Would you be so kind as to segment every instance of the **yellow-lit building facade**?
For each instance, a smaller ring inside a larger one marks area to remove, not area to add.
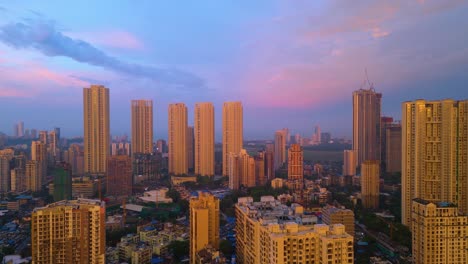
[[[413,199],[418,198],[430,201],[445,201],[455,203],[463,213],[468,213],[468,100],[458,101],[449,99],[438,101],[431,101],[419,100],[402,103],[402,163],[402,223],[409,227],[411,223],[411,203]]]
[[[343,161],[343,176],[355,176],[356,174],[356,152],[353,150],[344,150]]]
[[[194,148],[195,160],[194,169],[195,173],[204,176],[214,176],[214,147],[215,143],[214,136],[215,138],[214,125],[214,108],[212,103],[195,103],[194,120]]]
[[[223,161],[223,175],[228,177],[229,165],[229,161],[228,161],[230,153],[239,153],[243,146],[243,108],[241,102],[226,102],[223,104],[222,125],[222,129],[223,133],[222,137],[223,147],[222,151]]]
[[[380,183],[380,161],[374,160],[365,160],[361,165],[361,193],[362,203],[364,208],[372,208],[376,209],[379,207]]]
[[[355,232],[355,221],[354,212],[351,210],[327,205],[323,208],[322,209],[322,219],[323,223],[328,225],[337,224],[343,224],[345,227],[346,232],[352,236],[354,236]]]
[[[134,153],[144,153],[148,154],[153,152],[153,100],[131,100],[131,120],[132,124],[131,147],[132,157]]]
[[[445,202],[431,202],[420,199],[414,199],[412,202],[412,247],[413,263],[418,264],[444,263],[451,264],[464,264],[468,263],[468,216],[460,214],[458,209],[454,204]]]
[[[46,264],[53,263],[57,264],[74,263],[105,264],[105,206],[103,202],[97,200],[79,199],[78,200],[64,201],[51,204],[44,207],[34,209],[31,218],[32,264]]]
[[[196,264],[196,257],[197,253],[208,245],[209,245],[216,249],[219,249],[219,199],[212,195],[204,192],[199,192],[198,197],[192,197],[190,200],[190,263]]]
[[[47,170],[47,144],[43,143],[40,141],[32,141],[31,146],[31,160],[37,161],[39,168],[39,173],[40,181],[41,183],[46,180]]]
[[[94,175],[103,175],[106,173],[107,165],[107,157],[109,156],[110,138],[110,126],[109,122],[110,117],[109,102],[109,89],[101,85],[92,85],[88,88],[83,88],[84,139],[84,172]]]
[[[305,264],[320,263],[353,263],[353,237],[345,232],[345,226],[340,224],[332,225],[316,224],[310,215],[304,215],[302,206],[295,204],[289,207],[270,196],[263,196],[260,202],[253,202],[252,197],[243,197],[239,199],[235,208],[236,212],[236,249],[237,263],[246,264],[266,264],[301,263]]]
[[[27,189],[36,192],[41,190],[43,181],[42,180],[42,172],[40,162],[36,160],[31,160],[26,162],[25,176]]]
[[[228,162],[229,166],[228,177],[229,175],[229,188],[235,190],[239,189],[241,186],[248,187],[252,187],[256,186],[256,170],[255,159],[249,155],[245,149],[242,149],[238,154],[232,153],[230,154]]]
[[[187,140],[187,107],[182,103],[173,103],[175,104],[170,104],[168,110],[169,114],[168,123],[168,135],[169,173],[177,175],[187,174],[188,172]]]
[[[303,180],[303,176],[304,172],[303,167],[303,152],[301,146],[298,144],[292,144],[288,150],[288,180],[293,181],[297,181],[302,182]]]

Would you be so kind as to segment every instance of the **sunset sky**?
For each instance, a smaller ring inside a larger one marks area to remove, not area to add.
[[[337,136],[351,136],[352,118],[351,94],[365,83],[365,68],[377,91],[383,93],[382,114],[400,119],[401,102],[416,99],[468,99],[468,1],[432,0],[409,1],[218,1],[110,1],[0,1],[0,131],[12,135],[14,122],[24,120],[26,128],[51,129],[57,125],[65,136],[81,136],[83,132],[82,115],[82,88],[94,84],[102,84],[110,89],[112,135],[130,134],[130,99],[153,99],[155,106],[155,138],[167,138],[167,108],[169,103],[185,102],[189,109],[189,124],[193,123],[194,102],[213,102],[216,110],[216,139],[220,140],[222,102],[240,100],[244,106],[244,139],[272,138],[275,130],[285,127],[304,136],[311,136],[315,124]]]

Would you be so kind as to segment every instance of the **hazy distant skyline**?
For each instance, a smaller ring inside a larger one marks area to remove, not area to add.
[[[272,139],[277,128],[289,127],[292,133],[310,137],[316,124],[334,135],[352,137],[352,92],[360,88],[365,79],[365,67],[377,91],[382,93],[382,114],[401,119],[401,102],[421,98],[430,100],[447,98],[468,99],[468,33],[468,1],[397,1],[266,1],[185,1],[184,5],[171,1],[18,1],[0,4],[0,131],[12,135],[15,122],[24,121],[25,128],[49,129],[60,126],[63,136],[83,136],[82,88],[101,83],[110,89],[111,135],[130,134],[130,100],[135,99],[151,99],[154,103],[154,138],[167,138],[167,110],[169,103],[184,102],[189,109],[189,125],[193,124],[193,111],[196,102],[214,102],[216,139],[220,142],[222,104],[226,101],[242,101],[244,109],[244,139]]]

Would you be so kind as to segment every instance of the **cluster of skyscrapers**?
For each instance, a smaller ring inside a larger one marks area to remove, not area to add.
[[[418,100],[403,103],[401,124],[381,115],[382,95],[371,88],[353,92],[353,149],[344,151],[343,177],[352,177],[352,181],[360,170],[361,201],[364,208],[379,209],[381,174],[401,172],[402,186],[402,223],[411,229],[413,236],[413,256],[415,263],[468,263],[468,139],[468,101],[445,100],[435,101]],[[67,163],[59,166],[63,171],[53,181],[55,203],[34,210],[31,222],[33,263],[64,263],[70,259],[77,259],[82,263],[104,263],[105,211],[103,202],[97,200],[81,199],[72,201],[71,182],[63,180],[75,174],[81,174],[106,180],[107,195],[126,196],[131,194],[135,174],[156,175],[152,157],[154,152],[153,135],[153,102],[149,100],[131,100],[131,145],[111,146],[110,132],[109,89],[97,84],[83,90],[84,139],[83,149],[75,143],[62,153],[60,147],[60,130],[39,131],[38,139],[32,142],[30,160],[9,149],[0,150],[0,192],[40,191],[47,179],[47,167],[60,161],[62,156]],[[257,203],[250,197],[240,197],[236,206],[236,252],[239,263],[353,263],[353,239],[354,227],[352,210],[324,208],[324,222],[330,225],[318,224],[298,203],[287,206],[273,197],[265,196]],[[233,190],[261,185],[275,178],[275,171],[287,165],[288,178],[284,182],[291,190],[302,190],[304,182],[303,152],[300,144],[292,144],[286,149],[290,132],[285,128],[274,133],[274,144],[267,144],[264,150],[252,156],[243,147],[243,110],[241,102],[225,102],[222,111],[222,174],[229,177],[229,187]],[[214,107],[212,103],[195,103],[193,127],[188,126],[188,109],[184,103],[170,104],[168,108],[168,172],[173,175],[186,175],[193,169],[194,175],[215,176],[215,149]],[[219,249],[219,200],[210,194],[201,192],[190,200],[190,262],[194,263],[201,258],[198,253],[207,248]],[[24,137],[24,126],[21,121],[15,127],[15,136]],[[321,142],[319,127],[314,132],[313,140]]]
[[[355,175],[356,167],[360,166],[361,196],[364,208],[378,208],[380,177],[382,169],[389,173],[401,171],[402,187],[402,223],[411,229],[413,236],[413,255],[415,263],[468,263],[468,254],[466,250],[468,225],[468,100],[457,101],[449,99],[434,101],[417,100],[403,103],[401,124],[394,124],[390,118],[380,116],[381,108],[381,95],[372,89],[366,90],[361,89],[353,93],[353,149],[344,152],[343,175]]]

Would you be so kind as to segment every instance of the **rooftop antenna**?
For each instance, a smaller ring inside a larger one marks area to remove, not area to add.
[[[368,77],[367,68],[365,68],[365,71],[366,79],[370,89],[373,90],[374,90],[374,86],[373,83],[370,82]]]

